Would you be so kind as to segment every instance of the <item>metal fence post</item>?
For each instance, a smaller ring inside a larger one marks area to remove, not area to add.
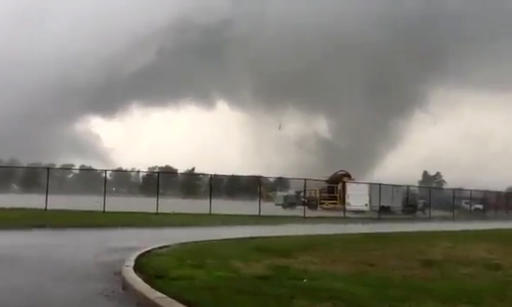
[[[157,171],[157,175],[156,190],[156,214],[160,213],[159,212],[159,207],[160,189],[160,171]]]
[[[405,199],[401,195],[401,203],[407,206],[414,206],[415,202],[424,202],[426,196],[422,189],[428,189],[428,220],[432,219],[433,196],[431,191],[436,188],[441,194],[437,196],[438,206],[435,218],[441,216],[448,218],[446,210],[449,205],[448,190],[452,190],[451,209],[452,220],[456,220],[460,216],[462,220],[464,217],[483,218],[491,217],[512,216],[512,192],[456,188],[441,188],[411,185],[400,185],[402,193],[406,186],[406,194]],[[114,172],[120,172],[124,170],[116,170],[85,168],[69,168],[65,167],[57,168],[44,165],[35,167],[21,166],[0,166],[2,168],[28,170],[37,172],[40,190],[45,189],[44,194],[44,211],[50,210],[49,205],[49,196],[50,188],[54,188],[54,193],[75,193],[77,192],[63,187],[63,183],[54,178],[53,186],[51,186],[51,175],[53,170],[60,171],[65,170],[90,171],[97,175],[104,175],[102,212],[106,213],[107,205],[108,180],[112,180],[110,190],[113,196],[123,193],[123,189],[118,189]],[[372,213],[376,203],[378,207],[377,219],[386,219],[386,213],[389,208],[387,203],[382,201],[382,183],[359,182],[359,184],[370,184],[369,204]],[[299,184],[303,179],[303,191],[299,201],[303,207],[302,217],[307,218],[307,210],[313,210],[314,205],[319,205],[319,193],[315,190],[307,190],[308,179],[288,178],[290,180],[294,180]],[[208,214],[213,214],[213,194],[215,174],[188,174],[192,176],[201,176],[202,183],[201,196],[205,196],[206,192],[204,187],[206,176],[208,176],[209,209]],[[270,194],[267,190],[267,178],[263,176],[252,176],[258,179],[258,216],[262,216],[262,201],[267,201]],[[155,213],[159,215],[160,195],[162,188],[166,197],[166,187],[161,188],[161,173],[167,174],[167,171],[156,171],[144,172],[156,177],[156,194]],[[347,214],[347,187],[348,183],[343,182],[343,191],[338,193],[339,204],[343,203],[343,218],[351,218],[352,214]],[[474,207],[476,203],[483,205],[483,216],[477,215]],[[378,203],[374,197],[376,193],[375,188],[378,184]],[[32,192],[29,186],[21,192]],[[43,173],[46,169],[46,182],[43,181]],[[387,187],[398,187],[399,185],[383,185]],[[463,208],[469,203],[469,212]],[[109,173],[115,177],[108,179]],[[130,185],[127,193],[132,193]],[[394,203],[392,193],[390,202]],[[425,208],[421,216],[425,217]],[[391,193],[398,192],[392,188]],[[310,217],[315,215],[310,212]],[[473,191],[479,195],[473,195]],[[54,177],[57,176],[54,171]]]
[[[455,206],[456,194],[455,189],[452,189],[452,219],[455,220]]]
[[[209,179],[209,213],[211,216],[212,212],[212,203],[213,185],[213,175],[210,174]]]
[[[103,206],[102,210],[104,214],[106,211],[106,204],[107,186],[107,170],[104,170],[104,176],[103,193]]]
[[[505,192],[505,212],[508,216],[509,212],[509,206],[510,198],[510,194],[509,192]]]
[[[469,214],[472,215],[473,215],[472,208],[473,208],[472,195],[472,190],[469,190]]]
[[[406,189],[406,200],[405,207],[408,208],[409,206],[409,200],[410,188],[407,184]],[[410,209],[405,209],[408,210]]]
[[[492,192],[490,193],[494,194],[494,216],[498,215],[498,194],[497,196],[496,192]]]
[[[49,188],[50,170],[50,169],[48,166],[46,169],[46,182],[45,199],[45,206],[44,210],[46,211],[48,210],[48,206]]]
[[[487,209],[489,202],[488,203],[488,198],[486,196],[486,192],[484,191],[480,191],[480,192],[482,196],[481,198],[483,206],[483,212],[485,216],[486,218],[487,216]]]
[[[379,220],[381,217],[381,204],[382,206],[381,198],[382,192],[381,194],[382,189],[382,185],[383,184],[379,183],[378,190],[379,199],[378,208],[378,216],[377,216]]]
[[[432,189],[431,187],[427,188],[429,189],[429,219],[431,219],[432,215]]]
[[[346,218],[346,212],[347,196],[346,198],[347,192],[347,187],[346,182],[342,182],[343,192],[343,196],[342,194],[343,200],[343,218]],[[339,192],[338,190],[338,197],[340,197]]]
[[[303,205],[303,218],[306,218],[306,208],[307,204],[306,195],[307,183],[307,179],[304,179],[303,186],[303,196],[306,202],[306,203],[301,204]]]
[[[493,192],[494,196],[494,216],[496,217],[498,214],[498,196],[496,192]]]
[[[261,177],[262,176],[258,177],[258,216],[261,216],[261,206],[262,190],[262,186],[261,181],[262,183]]]

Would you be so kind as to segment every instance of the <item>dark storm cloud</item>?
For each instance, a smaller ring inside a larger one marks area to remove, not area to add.
[[[72,133],[69,127],[81,116],[88,114],[112,114],[134,101],[158,104],[188,99],[210,105],[219,97],[249,112],[264,109],[274,112],[290,107],[306,112],[320,113],[328,119],[332,140],[319,136],[314,142],[318,148],[318,164],[305,166],[322,174],[339,167],[350,169],[360,175],[372,169],[383,155],[395,145],[402,135],[401,122],[424,103],[430,89],[437,87],[464,87],[509,90],[511,68],[509,63],[512,40],[512,10],[506,1],[342,1],[235,1],[231,3],[218,2],[223,9],[214,14],[200,5],[180,17],[175,17],[130,40],[128,31],[125,45],[120,49],[106,37],[91,42],[116,51],[85,60],[77,57],[61,65],[58,60],[59,53],[46,55],[42,65],[34,70],[22,57],[0,76],[3,81],[2,100],[8,110],[2,114],[0,141],[11,145],[0,153],[52,159],[57,153],[67,152],[71,156],[96,158],[101,157],[101,148]],[[47,69],[55,70],[50,79],[38,78],[37,73],[47,74]],[[36,45],[34,51],[25,56],[38,58]],[[45,61],[53,61],[51,69]],[[148,2],[148,9],[154,9]]]

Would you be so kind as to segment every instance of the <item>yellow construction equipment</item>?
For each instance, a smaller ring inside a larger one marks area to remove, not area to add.
[[[326,185],[316,189],[310,189],[306,190],[306,201],[309,208],[320,208],[326,210],[343,210],[345,205],[346,193],[346,182],[354,179],[348,171],[342,170],[338,170],[326,179]]]

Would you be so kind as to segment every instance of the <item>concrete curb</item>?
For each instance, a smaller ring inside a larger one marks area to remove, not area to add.
[[[147,284],[135,273],[134,268],[135,262],[138,257],[150,251],[170,246],[175,244],[162,244],[143,249],[136,252],[127,259],[124,264],[121,271],[123,289],[132,293],[136,296],[138,303],[145,307],[186,307],[186,306],[154,289]]]
[[[512,229],[510,221],[505,224],[494,223],[496,225],[484,225],[480,227],[469,221],[464,222],[466,223],[446,221],[443,225],[448,225],[451,227],[438,227],[442,224],[437,224],[428,222],[418,223],[420,225],[437,226],[435,227],[425,227],[417,229],[402,229],[392,226],[401,226],[402,223],[387,224],[383,223],[371,223],[370,225],[387,227],[383,229],[365,229],[364,227],[360,229],[345,229],[345,231],[305,232],[300,231],[291,233],[281,232],[269,234],[262,233],[253,235],[247,234],[239,236],[231,236],[215,238],[202,239],[187,241],[187,240],[174,243],[168,243],[155,245],[138,251],[126,259],[121,271],[123,288],[136,296],[139,306],[150,307],[188,307],[179,302],[152,288],[141,279],[134,271],[134,266],[137,258],[148,252],[159,249],[190,243],[210,241],[218,241],[236,239],[267,238],[268,237],[284,237],[300,235],[318,235],[341,234],[389,233],[414,232],[460,231],[477,230],[506,229]],[[359,224],[345,224],[344,227],[357,226],[362,226]]]
[[[241,236],[243,237],[238,237],[214,239],[206,239],[172,243],[160,244],[139,250],[126,259],[121,271],[122,281],[122,289],[135,295],[138,305],[144,307],[187,307],[187,306],[160,292],[154,289],[146,283],[135,273],[134,267],[137,258],[149,252],[156,250],[184,244],[196,243],[214,241],[218,241],[238,239],[248,239],[268,237],[268,236]],[[291,235],[282,235],[286,237]],[[272,234],[270,237],[275,237]]]

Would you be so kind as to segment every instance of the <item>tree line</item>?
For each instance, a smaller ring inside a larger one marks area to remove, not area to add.
[[[257,176],[215,175],[210,180],[210,176],[197,173],[194,167],[180,173],[177,169],[169,165],[149,167],[146,172],[135,169],[118,168],[107,172],[106,193],[117,195],[135,195],[140,194],[149,196],[156,195],[157,191],[162,196],[193,198],[209,197],[210,189],[213,197],[223,198],[252,199],[258,198],[260,185],[263,196],[276,191],[286,191],[291,187],[288,178],[280,177],[270,179]],[[0,193],[44,193],[46,189],[47,177],[46,168],[51,168],[49,175],[49,191],[53,194],[102,194],[105,188],[104,172],[88,165],[81,165],[77,167],[73,164],[62,164],[58,166],[54,164],[32,163],[24,165],[15,160],[4,161],[0,160],[0,165],[13,166],[21,166],[17,168],[0,168]]]

